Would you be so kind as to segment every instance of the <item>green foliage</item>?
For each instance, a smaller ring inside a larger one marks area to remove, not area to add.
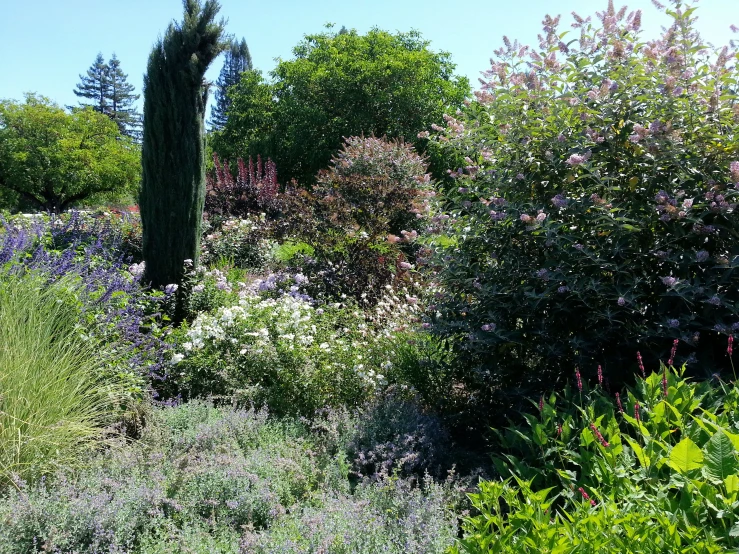
[[[434,331],[452,343],[461,363],[458,377],[467,387],[494,403],[560,384],[571,367],[594,368],[607,362],[612,380],[619,382],[630,377],[637,349],[652,362],[672,339],[682,340],[681,356],[697,355],[707,373],[726,368],[725,336],[739,328],[737,279],[739,221],[737,213],[739,154],[735,55],[727,50],[710,53],[693,31],[694,10],[677,1],[672,24],[658,41],[646,42],[639,36],[640,15],[608,10],[602,14],[603,29],[578,19],[579,39],[558,32],[558,20],[547,18],[540,51],[509,43],[498,52],[478,100],[455,117],[446,116],[446,126],[432,141],[432,146],[457,161],[442,187],[441,212],[432,221],[438,234],[436,266],[444,291],[435,311]]]
[[[119,413],[117,406],[124,396],[123,384],[116,378],[104,372],[104,357],[94,339],[85,336],[79,325],[81,308],[76,297],[78,286],[71,278],[63,278],[48,286],[43,275],[30,273],[24,276],[15,276],[4,270],[0,276],[0,407],[0,485],[6,485],[13,478],[31,479],[54,472],[60,467],[76,468],[105,435],[104,427],[114,421]]]
[[[197,0],[184,0],[184,21],[179,24],[170,24],[163,38],[158,41],[150,54],[144,86],[144,126],[142,160],[143,173],[140,205],[143,228],[143,256],[146,263],[146,280],[157,286],[180,283],[184,274],[184,260],[191,259],[197,266],[205,192],[205,146],[204,121],[208,90],[203,85],[203,77],[208,67],[223,48],[224,23],[214,21],[220,6],[216,0],[207,0],[202,4]]]
[[[302,184],[313,184],[318,170],[326,167],[334,152],[340,148],[344,137],[363,134],[416,141],[416,136],[440,118],[446,109],[459,107],[470,91],[467,79],[452,75],[454,67],[448,54],[432,52],[417,32],[391,34],[374,28],[364,36],[352,31],[345,33],[326,32],[307,36],[293,51],[296,58],[280,62],[272,73],[273,84],[264,83],[259,72],[246,72],[239,83],[230,90],[231,105],[226,126],[213,139],[213,148],[222,158],[231,159],[256,155],[269,156],[277,163],[283,183],[295,179]]]
[[[264,411],[217,408],[199,401],[155,411],[141,440],[100,452],[79,472],[32,484],[20,482],[0,497],[0,553],[17,554],[39,551],[91,553],[102,552],[190,553],[195,552],[315,552],[315,545],[325,545],[324,551],[340,553],[408,552],[418,554],[441,551],[452,542],[457,530],[456,519],[450,508],[456,495],[451,485],[438,485],[428,480],[420,488],[409,480],[391,478],[360,484],[351,493],[345,456],[327,457],[303,425],[269,419]]]
[[[119,134],[117,127],[110,119],[89,109],[75,111],[69,114],[46,98],[28,94],[23,104],[10,101],[0,102],[0,189],[12,206],[26,205],[31,208],[59,212],[77,204],[103,196],[109,199],[134,195],[139,181],[139,151],[129,140]]]
[[[689,553],[722,552],[739,545],[739,470],[737,422],[739,391],[734,385],[718,382],[692,383],[683,377],[683,371],[671,371],[662,365],[662,371],[639,379],[634,389],[614,398],[599,386],[541,398],[538,415],[524,414],[525,424],[511,426],[498,432],[496,463],[504,482],[481,482],[480,491],[470,497],[479,514],[466,519],[465,534],[457,552],[653,552],[676,551]]]

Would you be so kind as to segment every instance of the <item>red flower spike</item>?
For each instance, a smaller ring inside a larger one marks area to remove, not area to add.
[[[597,372],[599,385],[603,386],[603,377],[602,368],[599,364]]]
[[[646,377],[645,372],[645,368],[643,362],[642,356],[641,356],[640,352],[637,352],[637,358],[639,367],[643,377],[645,378]]]

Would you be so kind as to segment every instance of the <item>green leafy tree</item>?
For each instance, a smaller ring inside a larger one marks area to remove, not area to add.
[[[216,89],[214,95],[214,104],[211,109],[211,118],[210,123],[214,129],[221,129],[226,123],[231,102],[228,93],[228,89],[239,81],[242,73],[253,68],[251,55],[246,40],[242,38],[241,42],[232,41],[225,54],[225,60],[218,79],[216,83]]]
[[[120,68],[120,62],[114,53],[107,64],[100,52],[94,62],[85,75],[80,75],[80,82],[73,91],[75,95],[87,100],[79,102],[82,107],[89,106],[96,111],[106,115],[116,122],[121,133],[133,138],[138,138],[140,134],[141,116],[136,110],[134,105],[139,96],[134,93],[135,87],[126,81],[128,76]]]
[[[470,91],[467,79],[453,75],[454,66],[448,54],[433,52],[417,32],[391,34],[375,28],[364,36],[353,30],[345,33],[326,32],[307,36],[294,50],[294,59],[280,62],[272,73],[273,83],[267,84],[253,74],[232,87],[230,94],[232,105],[229,118],[222,132],[214,135],[213,149],[227,159],[258,154],[271,157],[276,163],[283,182],[294,178],[302,183],[313,184],[318,170],[327,167],[332,155],[342,146],[343,137],[362,135],[404,139],[414,144],[420,142],[416,135],[440,120],[445,112],[461,106]],[[260,132],[254,133],[254,123],[261,125]]]
[[[24,103],[7,101],[0,103],[0,188],[8,197],[34,208],[59,212],[79,203],[97,196],[129,196],[135,193],[139,180],[139,150],[130,140],[120,135],[116,126],[109,118],[88,108],[68,113],[46,98],[28,94]]]
[[[144,119],[142,165],[143,172],[140,205],[143,230],[143,256],[146,263],[146,279],[156,286],[180,282],[184,272],[184,260],[191,259],[197,265],[205,194],[205,141],[204,124],[207,94],[204,76],[208,67],[223,48],[224,23],[214,21],[221,5],[215,0],[207,0],[202,4],[197,0],[184,0],[184,21],[170,24],[163,38],[156,43],[149,58],[144,87]]]

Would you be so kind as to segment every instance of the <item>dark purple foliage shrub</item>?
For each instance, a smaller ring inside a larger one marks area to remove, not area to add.
[[[374,138],[350,137],[340,152],[333,158],[329,169],[319,174],[317,183],[310,192],[294,190],[288,193],[292,200],[291,209],[284,215],[299,214],[291,231],[297,238],[313,247],[314,254],[304,258],[302,269],[310,274],[312,284],[322,289],[312,291],[315,297],[336,298],[343,294],[353,297],[362,304],[377,301],[387,284],[403,281],[408,274],[401,264],[409,260],[414,261],[418,250],[416,239],[425,219],[430,180],[424,159],[416,153],[412,146],[400,142]]]

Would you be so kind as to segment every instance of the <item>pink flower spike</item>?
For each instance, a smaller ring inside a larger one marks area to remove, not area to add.
[[[643,377],[645,378],[646,377],[645,372],[645,370],[642,357],[640,353],[641,352],[637,352],[637,358],[639,367]]]
[[[589,501],[591,505],[591,506],[595,506],[596,502],[592,499],[589,496],[585,491],[583,487],[579,487],[578,491],[580,492],[583,498],[584,499]]]
[[[543,412],[544,403],[543,396],[543,394],[540,398],[539,404],[539,408],[540,412]]]
[[[575,373],[577,386],[579,391],[582,392],[583,387],[581,377],[579,370],[579,369],[576,368]]]
[[[623,413],[624,410],[623,409],[619,393],[617,391],[616,396],[617,405],[618,407],[619,413]]]
[[[634,416],[637,422],[640,422],[640,406],[638,402],[636,402],[634,408]]]
[[[730,357],[733,355],[733,335],[731,335],[728,337],[728,341],[727,352]]]
[[[674,358],[676,354],[677,348],[679,341],[678,339],[674,339],[670,357],[668,361],[668,366],[672,367],[674,362]]]
[[[596,424],[590,423],[590,427],[596,437],[604,447],[608,448],[610,446],[609,444],[604,438],[601,433],[595,425]]]
[[[599,385],[603,386],[603,377],[602,368],[599,364],[597,371]]]

